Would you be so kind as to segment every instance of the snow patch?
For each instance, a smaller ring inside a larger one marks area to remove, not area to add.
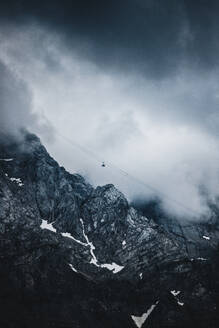
[[[13,177],[9,178],[11,180],[9,181],[16,182],[20,187],[24,185],[21,180],[20,178],[16,178]]]
[[[87,243],[87,246],[91,247],[90,248],[90,253],[92,258],[90,262],[92,264],[93,264],[98,267],[99,265],[97,264],[98,262],[96,257],[94,253],[95,247],[92,242],[90,242],[87,235],[85,234],[84,223],[82,219],[80,219],[80,221],[82,225],[83,235]]]
[[[157,305],[159,301],[158,301],[150,307],[147,311],[147,312],[142,314],[142,316],[137,316],[131,315],[131,317],[135,323],[138,328],[141,328],[144,323],[152,312]]]
[[[203,237],[202,235],[203,239],[210,240],[210,237],[203,235]]]
[[[42,220],[42,222],[40,226],[41,229],[45,229],[49,230],[53,232],[57,232],[55,228],[52,226],[52,223],[48,223],[48,221],[44,220]]]
[[[74,241],[84,246],[89,246],[85,243],[84,243],[77,239],[73,237],[70,233],[66,232],[65,233],[61,233],[62,236],[65,237],[73,239]]]
[[[13,158],[7,158],[5,159],[0,159],[0,161],[7,161],[5,162],[13,161]]]
[[[72,264],[69,263],[70,268],[75,272],[78,273],[78,271],[74,268]]]
[[[105,268],[113,272],[114,274],[120,272],[124,267],[125,266],[121,266],[113,262],[112,264],[101,264],[100,267]]]
[[[181,293],[181,291],[171,290],[173,291],[170,291],[173,296],[175,297]],[[185,304],[181,302],[180,302],[178,298],[176,298],[177,302],[178,305],[182,306]]]
[[[173,296],[175,296],[179,295],[181,291],[171,290],[173,291],[170,291]]]
[[[84,223],[82,219],[80,219],[82,226],[83,235],[86,241],[86,244],[84,244],[90,248],[90,253],[91,257],[90,264],[92,264],[96,266],[96,267],[105,268],[113,272],[114,274],[119,272],[120,271],[125,267],[123,266],[121,266],[115,263],[109,264],[98,264],[98,261],[94,253],[95,247],[91,241],[89,241],[88,237],[85,232]]]

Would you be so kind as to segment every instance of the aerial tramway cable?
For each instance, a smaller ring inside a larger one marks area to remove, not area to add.
[[[185,205],[179,201],[169,196],[163,192],[162,192],[150,185],[142,181],[138,178],[122,169],[108,160],[106,164],[99,156],[89,149],[72,140],[56,131],[56,134],[75,148],[79,148],[78,149],[94,159],[99,163],[102,163],[101,166],[102,167],[112,168],[116,170],[122,174],[122,175],[138,184],[142,185],[145,188],[150,190],[154,193],[161,196],[167,200],[168,201],[174,203],[178,206],[182,208],[191,214],[192,212],[196,217],[198,214],[199,218],[203,214]]]

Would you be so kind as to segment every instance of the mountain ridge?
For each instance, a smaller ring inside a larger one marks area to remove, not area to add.
[[[27,326],[60,327],[135,327],[136,323],[131,316],[140,316],[155,303],[157,304],[147,319],[147,327],[188,327],[197,322],[201,328],[208,322],[209,327],[217,327],[219,320],[216,309],[218,302],[218,278],[215,278],[218,266],[218,231],[216,226],[212,227],[205,224],[191,224],[186,229],[173,223],[171,229],[164,225],[142,215],[134,208],[130,206],[123,194],[111,184],[94,188],[80,175],[69,173],[52,158],[35,135],[24,133],[23,140],[8,143],[2,142],[0,146],[0,223],[1,244],[0,253],[2,261],[0,272],[6,283],[1,286],[8,303],[2,307],[6,309],[0,319],[3,323],[1,327],[23,327]],[[13,306],[21,306],[21,310],[13,320],[9,316],[10,304],[14,302],[14,289],[21,300]],[[57,303],[63,310],[57,315]],[[50,313],[45,312],[46,307],[50,308]],[[214,276],[215,282],[210,282]],[[41,298],[46,302],[40,303]]]

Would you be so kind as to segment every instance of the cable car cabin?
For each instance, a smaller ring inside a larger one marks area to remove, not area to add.
[[[103,161],[101,166],[104,167],[106,166],[104,162]]]

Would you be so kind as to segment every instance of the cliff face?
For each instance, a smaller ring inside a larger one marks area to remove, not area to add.
[[[182,226],[175,221],[164,224],[162,220],[156,222],[149,217],[143,216],[130,206],[122,193],[112,185],[94,188],[79,175],[68,173],[51,158],[36,136],[27,133],[21,142],[2,142],[0,146],[0,299],[1,306],[0,327],[26,327],[107,327],[192,327],[196,324],[200,327],[219,327],[219,317],[217,309],[219,304],[218,251],[219,232],[216,215],[213,222]]]

